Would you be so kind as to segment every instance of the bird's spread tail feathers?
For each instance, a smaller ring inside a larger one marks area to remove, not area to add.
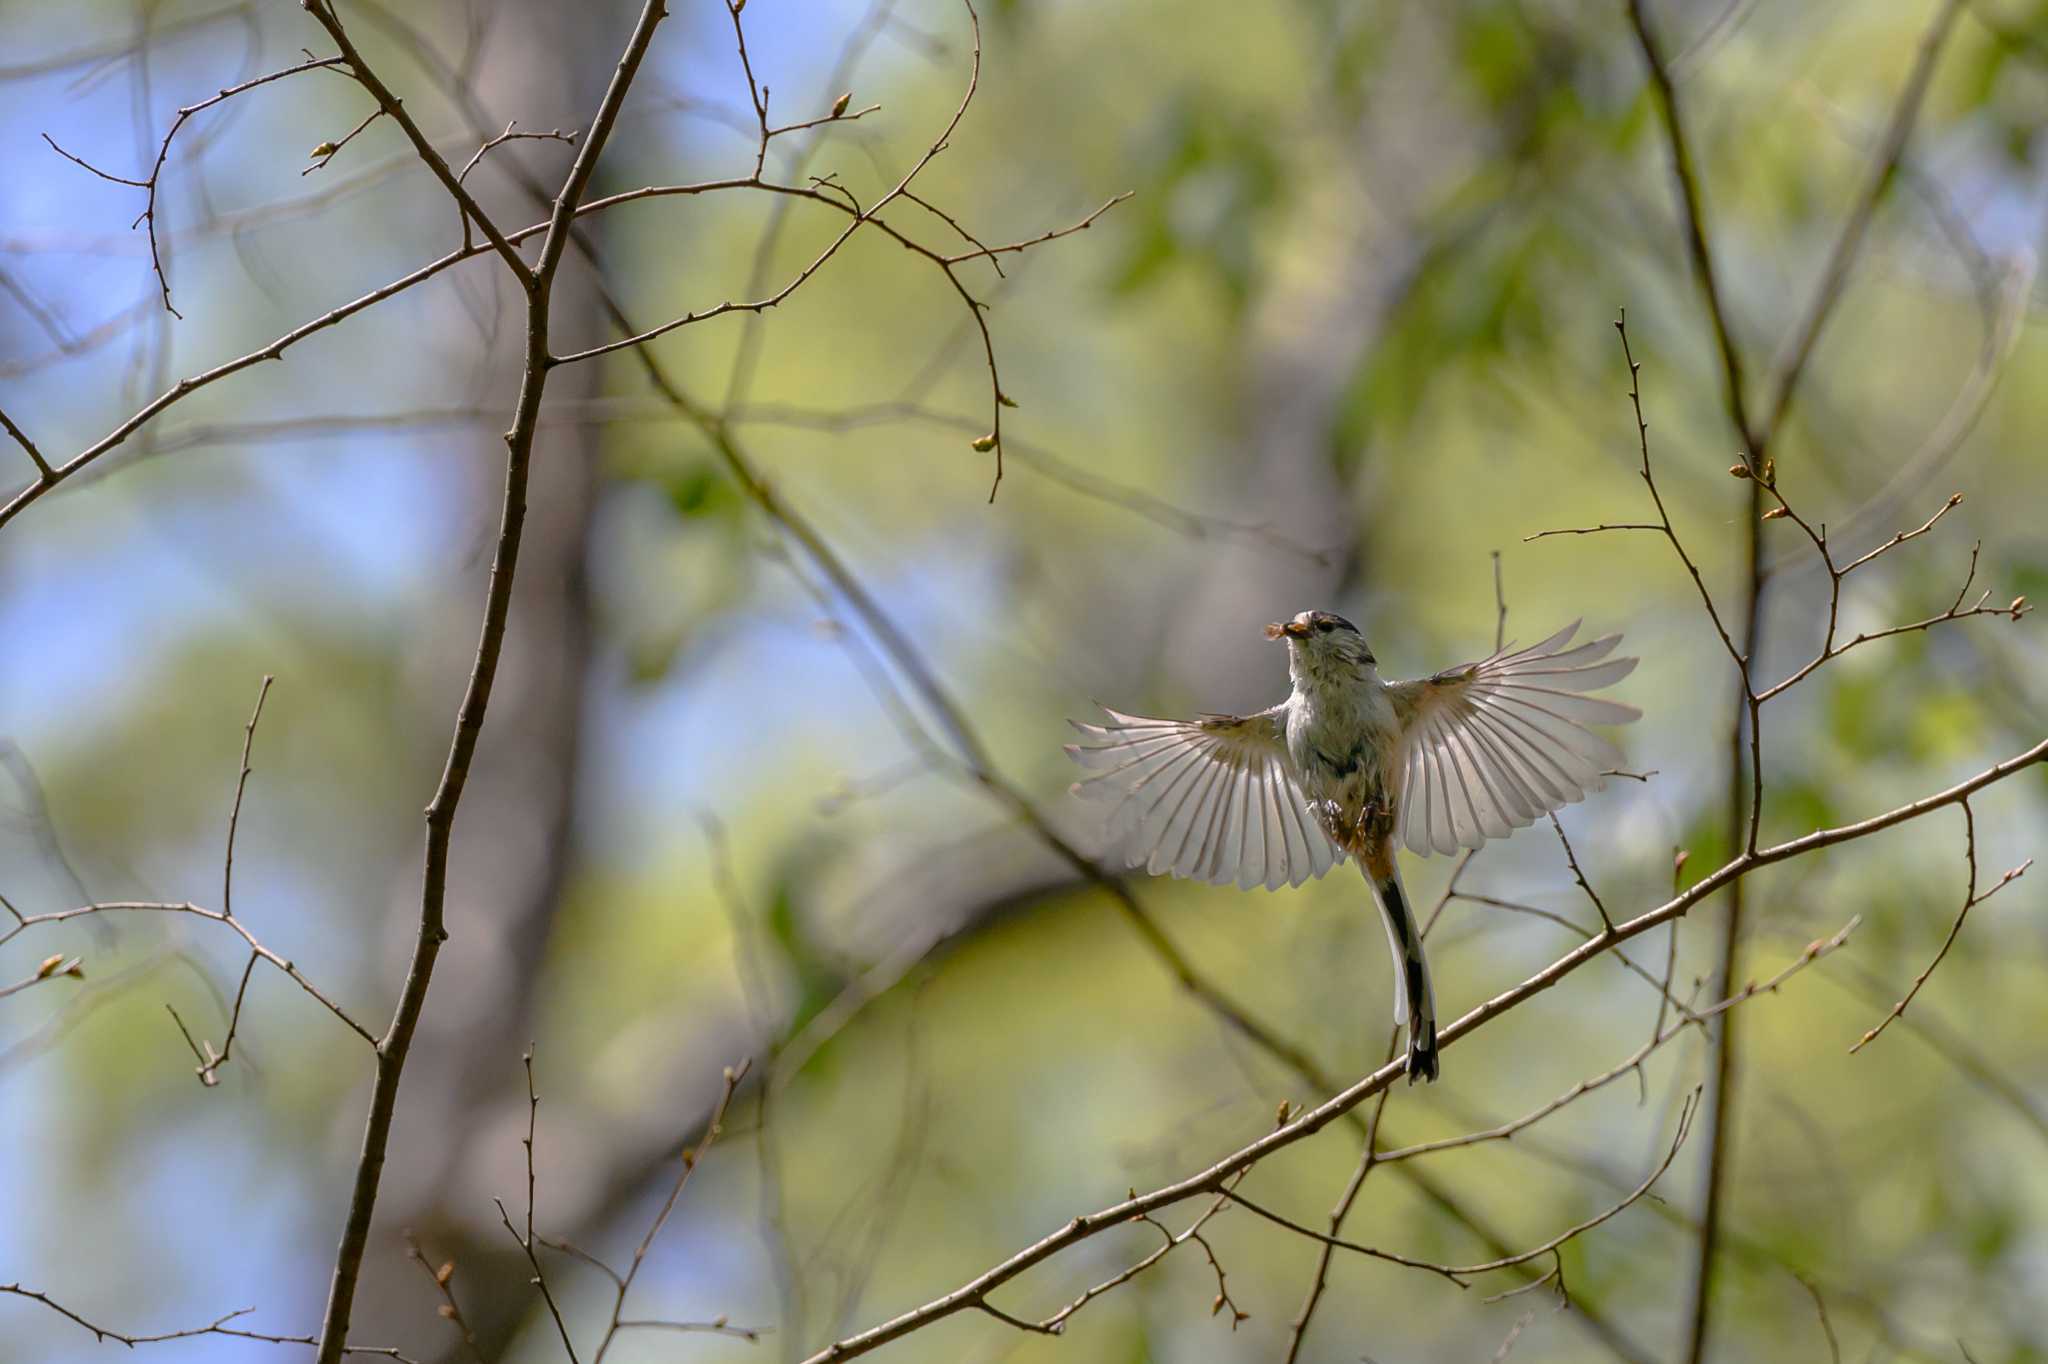
[[[1395,1022],[1408,1025],[1408,1072],[1410,1083],[1418,1079],[1434,1081],[1439,1073],[1434,995],[1419,925],[1414,918],[1397,870],[1382,879],[1366,873],[1387,930],[1395,977]]]

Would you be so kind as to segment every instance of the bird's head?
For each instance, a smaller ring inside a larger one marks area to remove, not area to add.
[[[1355,626],[1343,617],[1325,611],[1302,611],[1290,620],[1266,625],[1264,633],[1269,640],[1283,640],[1289,645],[1290,671],[1297,675],[1318,677],[1356,673],[1377,666],[1374,654]]]

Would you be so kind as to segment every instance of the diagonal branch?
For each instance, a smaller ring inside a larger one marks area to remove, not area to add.
[[[814,1353],[804,1364],[832,1364],[864,1354],[958,1312],[978,1309],[990,1292],[1064,1251],[1113,1227],[1194,1197],[1220,1193],[1232,1175],[1316,1133],[1403,1076],[1406,1062],[1388,1063],[1283,1126],[1193,1174],[1094,1213],[1082,1215],[948,1293]],[[1449,1046],[1561,981],[1606,951],[1611,941],[1624,941],[1679,917],[1700,902],[1763,867],[1880,833],[1962,800],[2048,758],[2048,738],[1948,788],[1851,824],[1824,829],[1752,852],[1746,850],[1662,904],[1617,925],[1614,934],[1580,945],[1517,985],[1485,1001],[1440,1031],[1439,1046]]]
[[[377,103],[378,109],[402,130],[419,157],[506,264],[516,280],[531,292],[539,283],[539,267],[529,267],[511,243],[467,190],[445,159],[404,108],[402,100],[381,79],[350,40],[330,0],[303,0],[303,8],[326,30],[352,74]],[[594,126],[590,142],[600,141]]]

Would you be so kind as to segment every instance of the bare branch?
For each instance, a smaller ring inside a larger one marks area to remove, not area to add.
[[[1653,528],[1662,532],[1691,578],[1708,616],[1740,676],[1745,696],[1749,692],[1747,651],[1737,645],[1726,626],[1698,567],[1676,532],[1652,471],[1647,435],[1648,425],[1642,409],[1640,382],[1641,364],[1634,359],[1627,334],[1626,309],[1618,312],[1615,325],[1629,369],[1631,385],[1629,394],[1638,430],[1641,474],[1661,521]]]
[[[0,425],[28,456],[38,472],[40,481],[48,481],[54,477],[53,470],[35,444],[4,410],[0,410]]]
[[[1590,884],[1579,865],[1568,838],[1557,815],[1554,811],[1548,818],[1558,836],[1570,870],[1574,879],[1594,907],[1606,932],[1612,934],[1614,925],[1601,898]]]
[[[1264,1219],[1305,1238],[1334,1248],[1347,1250],[1360,1255],[1410,1268],[1420,1269],[1445,1278],[1460,1288],[1469,1287],[1462,1270],[1412,1258],[1320,1232],[1266,1208],[1231,1189],[1224,1194],[1231,1202]]]
[[[326,30],[351,74],[376,102],[379,111],[393,120],[412,144],[418,156],[506,264],[516,280],[531,291],[538,285],[538,268],[529,267],[513,245],[458,180],[445,159],[403,107],[403,103],[368,64],[348,36],[330,0],[303,0],[302,7]]]
[[[695,1147],[685,1147],[680,1156],[676,1177],[665,1200],[636,1247],[629,1265],[623,1275],[614,1275],[616,1288],[609,1321],[593,1358],[593,1364],[601,1364],[617,1333],[626,1328],[622,1316],[628,1295],[648,1253],[673,1211],[703,1155],[722,1133],[725,1117],[734,1094],[751,1069],[751,1061],[743,1061],[737,1066],[726,1068],[723,1075],[723,1089],[706,1125],[701,1143]]]
[[[339,140],[320,143],[312,152],[313,162],[299,172],[301,178],[324,169],[343,149],[379,118],[385,116],[383,108],[374,108],[360,122]]]
[[[1906,992],[1879,1023],[1867,1031],[1848,1051],[1853,1055],[1876,1039],[1893,1021],[1901,1016],[1952,948],[1971,909],[1988,899],[2027,871],[2034,864],[2032,858],[2009,870],[1989,889],[1979,894],[1974,815],[1969,801],[1965,798],[1961,803],[1966,833],[1966,857],[1968,876],[1965,898],[1939,950]]]
[[[226,1337],[276,1344],[314,1345],[312,1336],[289,1336],[253,1331],[228,1325],[253,1313],[254,1308],[244,1308],[223,1314],[205,1325],[152,1334],[125,1333],[92,1321],[40,1291],[23,1288],[19,1283],[0,1284],[0,1295],[9,1295],[38,1303],[81,1327],[101,1343],[111,1341],[129,1347],[210,1336]],[[372,1356],[390,1359],[402,1364],[420,1364],[395,1348],[346,1345],[340,1352],[345,1356]]]
[[[2002,606],[1987,605],[1991,592],[1987,589],[1967,608],[1963,605],[1976,579],[1980,544],[1973,545],[1965,578],[1950,606],[1937,614],[1895,626],[1860,633],[1843,643],[1836,643],[1844,581],[1850,573],[1890,551],[1931,531],[1944,516],[1963,501],[1961,493],[1952,494],[1937,511],[1917,528],[1903,532],[1844,565],[1836,566],[1823,528],[1813,528],[1791,508],[1773,478],[1764,486],[1780,508],[1806,532],[1830,578],[1828,616],[1820,647],[1814,656],[1780,681],[1757,692],[1754,699],[1759,706],[1799,684],[1832,660],[1862,645],[1908,633],[1925,631],[1950,622],[1981,616],[1998,616],[2017,622],[2032,609],[2023,595]]]
[[[1807,1277],[1798,1274],[1795,1279],[1813,1300],[1820,1324],[1829,1348],[1831,1364],[1841,1364],[1840,1346],[1829,1317],[1825,1301],[1818,1287]]]
[[[173,141],[187,121],[197,114],[256,87],[310,71],[340,66],[343,57],[318,58],[309,56],[308,60],[219,90],[215,95],[179,109],[161,142],[147,178],[138,180],[116,175],[99,168],[60,146],[46,132],[42,135],[47,144],[60,155],[106,181],[147,191],[145,207],[133,225],[146,225],[152,261],[163,306],[173,317],[182,317],[172,305],[169,286],[164,272],[157,219],[161,175]]]
[[[1369,1176],[1379,1163],[1381,1125],[1390,1091],[1382,1089],[1366,1124],[1366,1133],[1358,1163],[1329,1214],[1328,1233],[1333,1237],[1339,1235]],[[1295,1364],[1305,1343],[1309,1326],[1324,1295],[1336,1246],[1326,1242],[1319,1247],[1316,1269],[1309,1291],[1291,1325],[1285,1364]],[[1398,1031],[1390,1034],[1382,1064],[1392,1060],[1399,1040]],[[1497,569],[1499,561],[1497,553],[1494,561]],[[1497,599],[1498,595],[1498,576],[1496,572]]]
[[[437,1312],[453,1326],[476,1364],[486,1364],[474,1332],[462,1312],[453,1290],[452,1281],[455,1265],[453,1261],[445,1261],[438,1269],[430,1263],[417,1241],[408,1230],[404,1235],[408,1259],[417,1263],[433,1284],[437,1293],[444,1300]]]
[[[265,674],[262,678],[257,699],[249,719],[244,728],[245,735],[240,764],[227,830],[223,870],[222,917],[232,917],[232,874],[235,838],[244,794],[251,771],[250,758],[254,734],[268,692],[275,679],[273,675]]]
[[[17,923],[0,935],[0,947],[28,929],[95,915],[115,913],[164,913],[187,914],[224,925],[241,937],[254,954],[284,973],[307,994],[372,1046],[377,1044],[377,1038],[318,988],[289,960],[279,956],[261,943],[239,919],[187,902],[108,901],[35,915],[16,915]]]
[[[1048,230],[1036,236],[992,247],[985,246],[962,231],[976,249],[945,257],[947,265],[958,264],[977,259],[988,259],[993,266],[1000,255],[1020,253],[1037,246],[1085,231],[1111,209],[1133,197],[1135,191],[1125,191],[1111,197],[1082,218],[1063,227]]]
[[[1701,1090],[1696,1086],[1682,1107],[1673,1141],[1663,1160],[1634,1191],[1604,1211],[1567,1229],[1539,1246],[1513,1256],[1473,1265],[1455,1267],[1454,1273],[1473,1275],[1518,1264],[1550,1254],[1568,1241],[1602,1224],[1643,1198],[1669,1168],[1686,1138],[1699,1100]]]
[[[524,1235],[515,1227],[501,1199],[493,1199],[505,1229],[521,1247],[533,1271],[532,1285],[540,1292],[571,1364],[578,1364],[578,1358],[560,1310],[547,1283],[545,1272],[538,1258],[533,1224],[536,1186],[535,1151],[538,1099],[533,1077],[533,1054],[530,1046],[522,1056],[529,1102],[529,1121],[527,1134],[523,1139],[527,1179],[527,1203]]]
[[[1623,1061],[1605,1071],[1580,1081],[1562,1094],[1521,1117],[1484,1130],[1379,1152],[1378,1163],[1390,1164],[1441,1151],[1509,1139],[1626,1074],[1640,1071],[1643,1061],[1690,1026],[1704,1026],[1706,1021],[1762,994],[1773,993],[1790,977],[1843,945],[1861,921],[1859,915],[1830,938],[1811,943],[1794,961],[1764,983],[1751,982],[1735,994],[1701,1010],[1687,1010],[1680,1022],[1665,1030],[1660,1017],[1657,1034]]]
[[[82,958],[58,953],[45,958],[31,975],[17,982],[0,987],[0,1000],[21,992],[47,981],[62,978],[83,979]]]
[[[731,1325],[727,1319],[720,1317],[705,1322],[653,1319],[622,1320],[617,1324],[620,1331],[642,1330],[694,1334],[712,1334],[730,1337],[756,1343],[767,1333],[765,1328],[746,1327]]]
[[[1032,1267],[1111,1227],[1201,1194],[1220,1192],[1223,1181],[1276,1151],[1314,1134],[1404,1074],[1405,1062],[1388,1063],[1275,1131],[1196,1173],[1092,1214],[1082,1215],[947,1294],[814,1353],[805,1364],[829,1364],[866,1353],[940,1319],[977,1307],[987,1294]],[[1608,949],[1610,941],[1624,941],[1680,916],[1696,904],[1760,868],[1879,833],[1955,803],[2048,758],[2048,738],[2030,748],[1951,787],[1852,824],[1823,829],[1752,852],[1745,850],[1661,905],[1616,925],[1614,934],[1580,945],[1521,983],[1492,997],[1439,1031],[1439,1047],[1447,1047],[1562,980]]]
[[[424,158],[527,285],[525,368],[507,439],[507,468],[500,529],[493,555],[482,625],[472,670],[459,710],[444,772],[426,813],[427,837],[418,931],[408,972],[386,1034],[377,1044],[377,1065],[365,1132],[333,1275],[316,1364],[336,1364],[347,1333],[403,1071],[446,929],[443,922],[454,822],[480,737],[504,644],[526,510],[526,491],[538,420],[548,372],[550,298],[578,208],[631,85],[666,11],[662,0],[646,0],[581,147],[554,200],[535,266],[530,271],[470,199],[446,165],[353,50],[326,0],[307,0],[308,7],[329,31],[359,77],[412,138]]]
[[[565,133],[556,128],[545,132],[517,132],[516,121],[507,123],[502,132],[483,142],[466,163],[456,177],[458,182],[466,180],[468,174],[476,168],[490,151],[508,142],[518,140],[545,140],[562,142],[573,147],[579,134],[575,129]]]

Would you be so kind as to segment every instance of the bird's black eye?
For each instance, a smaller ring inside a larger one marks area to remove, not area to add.
[[[1332,619],[1325,617],[1314,621],[1314,628],[1321,633],[1327,633],[1335,628],[1335,623]]]

